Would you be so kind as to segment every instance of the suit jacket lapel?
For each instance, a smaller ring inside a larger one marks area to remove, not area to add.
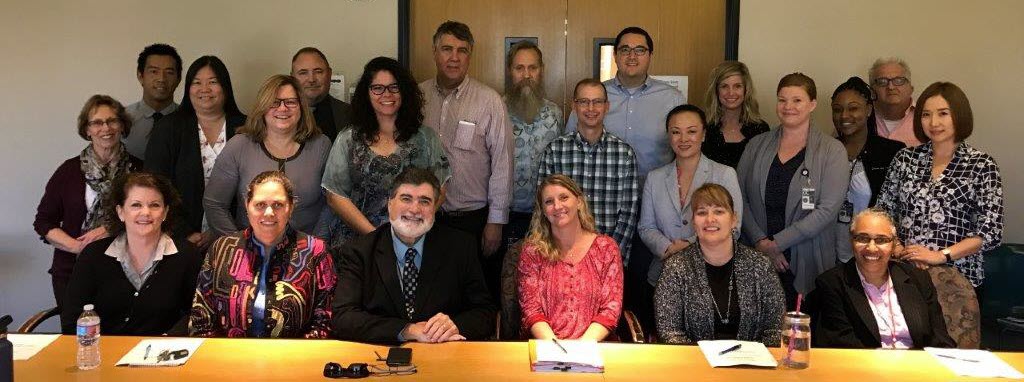
[[[925,344],[926,342],[924,335],[929,332],[926,320],[928,315],[926,310],[923,305],[923,301],[919,298],[920,294],[916,287],[912,282],[908,274],[900,266],[890,266],[890,273],[897,300],[914,344]]]
[[[374,249],[374,256],[381,279],[381,281],[390,299],[394,305],[396,311],[404,316],[405,312],[404,297],[399,279],[396,254],[394,252],[391,230],[389,223],[378,229],[382,232],[378,235],[378,239]]]
[[[422,261],[419,274],[415,308],[417,313],[422,312],[435,289],[435,282],[437,278],[444,260],[443,245],[442,241],[446,238],[439,236],[434,229],[426,233],[422,257]]]
[[[673,167],[669,172],[668,176],[664,178],[665,187],[668,192],[667,194],[672,196],[670,199],[671,203],[675,210],[677,216],[681,216],[682,212],[682,207],[679,200],[679,181],[677,172],[674,166],[674,161],[672,161]]]
[[[688,198],[687,196],[686,204],[680,211],[687,209],[691,204],[691,199],[689,196],[693,195],[693,192],[707,181],[710,176],[710,159],[706,158],[702,153],[698,163],[698,166],[695,171],[687,192]],[[678,196],[676,199],[678,202]],[[685,220],[688,217],[684,217]]]
[[[857,312],[860,319],[865,325],[872,336],[880,343],[880,337],[877,323],[868,301],[857,271],[855,261],[851,261],[844,265],[844,270],[847,286],[845,289],[847,296],[850,300],[852,305]]]

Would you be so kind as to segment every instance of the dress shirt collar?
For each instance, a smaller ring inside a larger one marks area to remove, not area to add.
[[[647,75],[643,83],[639,87],[635,88],[637,93],[641,93],[647,90],[652,84],[653,80],[650,75]],[[612,84],[617,88],[621,90],[627,94],[634,94],[630,91],[631,89],[624,86],[616,75],[612,80]]]
[[[462,81],[459,85],[457,85],[450,95],[453,95],[457,100],[461,99],[462,94],[464,93],[468,85],[471,80],[468,74]],[[447,89],[440,85],[435,76],[434,83],[434,87],[443,100],[445,97],[445,90]]]
[[[602,133],[597,142],[592,145],[589,141],[587,141],[578,128],[573,134],[573,138],[579,147],[585,149],[590,149],[604,147],[608,140],[608,134],[607,130],[602,128]]]
[[[888,292],[888,291],[892,286],[892,282],[891,275],[887,273],[886,280],[881,286],[877,287],[867,281],[863,274],[859,268],[859,266],[856,266],[858,276],[864,289],[866,294],[870,297],[876,296],[880,296]]]
[[[123,263],[129,260],[127,233],[122,233],[113,240],[104,253],[109,256],[114,258]],[[172,239],[167,234],[162,234],[158,242],[152,262],[160,261],[163,257],[179,253]]]
[[[401,240],[399,238],[393,227],[390,227],[394,250],[399,264],[404,265],[405,258],[405,254],[410,247]],[[422,261],[424,245],[426,234],[419,237],[412,247],[416,250],[416,255],[414,261],[419,268]]]
[[[157,111],[148,105],[144,100],[140,100],[137,104],[137,108],[138,112],[136,115],[141,115],[148,119],[152,119],[152,115]],[[170,104],[160,111],[165,117],[176,110],[179,104],[172,102]]]

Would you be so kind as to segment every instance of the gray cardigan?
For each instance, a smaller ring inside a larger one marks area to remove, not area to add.
[[[786,228],[773,236],[780,250],[790,250],[789,265],[795,276],[794,288],[805,295],[814,288],[815,277],[836,265],[836,238],[835,229],[839,210],[846,197],[849,179],[849,164],[844,146],[837,140],[810,126],[808,134],[804,161],[790,182],[786,207]],[[737,168],[737,174],[744,197],[745,217],[742,224],[743,238],[751,245],[766,237],[767,221],[765,201],[765,186],[770,167],[779,150],[782,128],[777,127],[771,131],[752,138],[746,147]],[[812,210],[801,209],[801,189],[808,186],[815,189],[813,201],[816,207]]]
[[[278,162],[271,158],[260,143],[254,141],[244,134],[237,134],[226,143],[216,161],[204,193],[204,207],[207,221],[212,231],[220,236],[248,227],[249,223],[244,201],[248,183],[260,173],[269,170],[278,170]],[[328,211],[320,185],[326,162],[331,146],[330,140],[321,133],[305,142],[296,155],[285,162],[284,171],[293,184],[296,198],[290,221],[291,226],[296,230],[313,234],[318,231],[318,224],[322,214]],[[235,210],[230,211],[234,204]]]
[[[699,244],[694,244],[667,259],[655,293],[655,309],[658,334],[662,342],[671,343],[693,344],[698,341],[714,339],[714,324],[715,316],[705,263]],[[734,268],[740,316],[737,335],[737,340],[762,342],[767,346],[778,346],[780,342],[781,317],[784,311],[784,295],[778,277],[765,256],[753,249],[734,242]]]
[[[684,239],[692,240],[695,231],[692,223],[691,198],[694,190],[707,183],[715,183],[725,187],[733,198],[737,222],[742,222],[743,202],[735,170],[701,155],[698,165],[687,193],[687,205],[680,206],[678,179],[675,161],[651,171],[646,178],[643,193],[640,220],[638,224],[638,232],[643,242],[654,254],[648,274],[648,281],[652,286],[656,285],[662,269],[662,256],[673,240]]]

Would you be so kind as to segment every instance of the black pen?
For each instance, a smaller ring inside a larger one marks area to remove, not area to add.
[[[945,358],[963,361],[968,362],[972,362],[976,363],[981,361],[973,359],[961,358],[944,354],[935,353],[937,356]]]
[[[567,354],[568,353],[567,351],[560,343],[556,338],[552,338],[552,340],[563,352]]]
[[[730,347],[726,349],[719,352],[718,355],[720,356],[740,349],[742,345],[743,344],[737,344],[735,345]]]

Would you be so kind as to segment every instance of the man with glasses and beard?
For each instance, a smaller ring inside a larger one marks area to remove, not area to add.
[[[478,259],[477,242],[467,233],[442,225],[434,225],[435,213],[439,206],[440,184],[433,172],[422,168],[408,167],[394,179],[391,197],[388,203],[389,224],[385,224],[368,234],[349,241],[342,247],[337,266],[339,279],[344,281],[344,286],[337,288],[333,305],[333,325],[335,333],[340,339],[364,342],[389,343],[408,341],[436,343],[460,340],[482,340],[490,336],[494,329],[496,309],[489,295]]]
[[[503,229],[503,244],[508,247],[524,237],[528,230],[536,193],[539,160],[548,144],[563,132],[563,113],[555,103],[545,98],[546,93],[543,83],[543,74],[544,66],[542,53],[538,46],[529,40],[524,40],[513,45],[508,52],[504,100],[512,122],[514,139],[513,196],[508,224]],[[496,255],[502,257],[504,250],[499,249]]]

